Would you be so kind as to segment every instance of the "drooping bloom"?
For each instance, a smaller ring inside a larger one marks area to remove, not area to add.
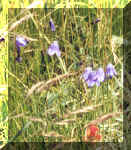
[[[101,136],[99,132],[99,130],[98,126],[91,124],[93,125],[90,125],[86,128],[85,133],[84,141],[87,142],[93,142],[100,141],[102,137]]]
[[[96,84],[98,86],[99,86],[99,82],[97,76],[96,71],[91,71],[89,74],[87,79],[85,80],[88,85],[88,87],[92,87]]]
[[[55,54],[59,57],[61,56],[61,53],[59,48],[58,41],[54,41],[50,46],[47,51],[47,53],[50,57],[51,56]]]
[[[103,68],[98,68],[97,72],[96,70],[97,77],[100,82],[103,82],[105,78],[105,74]]]
[[[1,42],[5,40],[4,38],[1,38],[0,41]]]
[[[50,17],[50,19],[49,23],[52,31],[54,32],[55,30],[55,26],[52,19]]]
[[[96,84],[98,86],[100,86],[100,82],[103,82],[105,77],[105,74],[103,69],[102,68],[98,68],[98,70],[94,71],[93,71],[91,67],[87,67],[85,71],[82,75],[82,76],[87,84],[88,84],[88,87],[92,87]]]
[[[82,77],[85,79],[83,80],[87,80],[90,72],[92,71],[92,68],[91,67],[87,67],[85,70],[85,71],[82,75]]]
[[[16,38],[16,42],[17,54],[16,61],[21,62],[22,61],[22,57],[20,57],[20,47],[25,47],[26,46],[28,42],[24,37],[18,36]]]
[[[106,68],[106,77],[109,78],[107,77],[111,78],[116,75],[117,75],[116,71],[113,65],[112,64],[108,64]]]
[[[19,47],[25,47],[27,45],[28,41],[24,38],[20,36],[17,36],[16,39],[16,45]]]

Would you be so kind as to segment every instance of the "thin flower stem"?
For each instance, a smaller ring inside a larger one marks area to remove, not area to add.
[[[43,35],[39,29],[39,27],[32,14],[28,11],[29,15],[30,13],[31,18],[34,23],[36,27],[39,32],[39,34],[41,38],[44,37],[44,38],[47,42],[48,44],[52,43],[50,41],[45,34]]]
[[[61,57],[58,57],[58,58],[60,62],[60,64],[65,73],[68,73],[66,69],[65,63],[63,61]]]

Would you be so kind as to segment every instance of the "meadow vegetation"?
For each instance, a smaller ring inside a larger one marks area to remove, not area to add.
[[[0,67],[1,74],[0,75],[0,112],[0,132],[5,135],[0,137],[2,147],[8,141],[23,142],[21,141],[32,142],[76,142],[81,141],[88,142],[92,141],[107,142],[123,142],[123,9],[116,8],[122,8],[129,2],[125,0],[121,1],[98,1],[94,0],[90,1],[58,1],[48,1],[45,3],[42,1],[38,1],[30,5],[33,1],[23,1],[25,2],[15,1],[2,1],[1,6],[1,18],[2,20],[0,34],[6,39],[0,43],[1,50],[0,55],[1,66]],[[82,76],[86,68],[91,67],[94,71],[101,67],[106,73],[106,68],[109,63],[113,64],[117,74],[110,79],[103,80],[99,86],[95,85],[91,87],[87,84]],[[88,126],[92,124],[96,125],[95,130],[99,129],[100,138],[96,138],[91,139],[85,138],[87,130],[91,130]],[[60,56],[56,54],[51,55],[47,52],[54,41],[58,41]],[[28,41],[24,46],[18,46],[15,38],[19,36]],[[53,22],[55,29],[51,27],[50,21]],[[23,9],[28,6],[29,9]],[[97,19],[101,20],[95,23]]]
[[[74,8],[66,9],[59,8],[55,9],[33,9],[29,10],[19,9],[9,9],[9,47],[9,80],[9,117],[9,140],[16,135],[19,130],[31,121],[30,127],[26,128],[14,141],[52,141],[56,142],[61,141],[81,141],[85,133],[86,126],[96,119],[102,135],[101,141],[122,141],[123,126],[122,112],[121,108],[122,104],[122,91],[123,87],[122,82],[122,69],[123,53],[121,43],[116,44],[115,38],[119,37],[122,38],[122,9],[102,9]],[[106,67],[109,63],[113,64],[117,72],[117,76],[113,76],[112,79],[105,79],[98,88],[96,84],[90,88],[88,84],[83,80],[82,75],[87,67],[91,67],[95,70],[100,67],[106,71]],[[57,40],[56,47],[57,50],[59,45],[60,54],[49,55],[48,50],[55,48],[51,44]],[[19,35],[29,41],[22,45],[15,43],[15,40]],[[52,18],[52,22],[55,26],[55,30],[51,31],[50,18]],[[21,59],[19,61],[16,59],[19,51]],[[97,18],[101,18],[98,23],[93,23]],[[107,118],[101,119],[105,115],[109,115],[109,121]],[[14,24],[10,23],[13,19]],[[17,45],[20,45],[19,50],[18,49]]]

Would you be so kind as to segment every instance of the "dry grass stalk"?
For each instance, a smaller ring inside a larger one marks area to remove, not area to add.
[[[69,143],[73,142],[77,142],[75,138],[68,140],[63,140],[63,142],[68,142]]]
[[[97,108],[103,105],[104,104],[99,104],[97,105],[93,106],[95,105],[91,106],[84,107],[75,111],[71,112],[70,112],[64,116],[66,118],[70,116],[71,115],[79,114],[83,113],[87,113],[88,112],[93,111]]]
[[[58,76],[52,79],[51,79],[46,82],[42,81],[32,86],[31,89],[30,88],[27,94],[27,98],[29,96],[36,90],[36,93],[42,92],[43,90],[47,90],[48,89],[52,86],[54,85],[59,81],[63,79],[67,78],[71,76],[73,76],[77,74],[77,72],[73,73],[69,73],[61,75]]]
[[[35,39],[28,36],[22,34],[18,34],[13,32],[14,33],[10,33],[10,38],[16,38],[14,37],[18,36],[22,37],[28,41],[32,41],[30,42],[34,41],[32,42],[37,41],[39,40],[37,39]]]
[[[10,120],[11,119],[19,118],[25,116],[25,113],[20,113],[22,114],[18,114],[14,116],[13,116],[10,117],[10,115],[8,119]]]
[[[33,52],[34,50],[35,49],[30,50],[32,49],[24,51],[24,54]]]
[[[40,1],[36,1],[31,4],[27,7],[29,9],[34,8],[38,8],[38,6],[43,7],[43,1],[41,0]]]
[[[85,128],[86,128],[91,125],[93,124],[96,125],[105,121],[109,119],[114,117],[119,116],[123,113],[121,112],[117,112],[113,113],[110,113],[97,118],[97,119],[92,121],[86,125],[85,124]]]
[[[51,132],[50,132],[46,134],[43,132],[42,135],[46,137],[53,137],[57,138],[60,137],[64,137],[64,136],[57,133],[53,131]]]
[[[77,74],[77,72],[75,73],[69,73],[61,75],[58,76],[54,78],[49,80],[43,85],[39,88],[37,89],[36,93],[43,92],[41,91],[46,90],[50,88],[51,86],[56,85],[57,82],[63,79],[67,78],[71,76],[73,76]]]
[[[44,124],[46,126],[47,125],[46,122],[44,122],[41,118],[37,118],[28,116],[24,116],[26,115],[26,113],[23,113],[19,114],[15,116],[9,117],[9,121],[10,119],[21,118],[22,117],[28,120],[35,122],[40,122]]]
[[[71,132],[71,138],[72,140],[75,135],[75,130],[77,130],[76,127],[74,127]]]
[[[44,123],[44,121],[40,118],[31,117],[27,116],[25,116],[23,117],[31,121],[36,122],[40,122]]]
[[[34,39],[30,37],[23,35],[20,34],[19,36],[23,36],[22,37],[29,41],[38,41],[38,39]]]
[[[54,124],[59,125],[66,125],[75,121],[77,120],[75,119],[66,119],[68,120],[64,120],[60,122],[57,122]]]
[[[25,16],[19,20],[12,24],[8,31],[9,32],[11,32],[13,30],[20,24],[24,21],[29,19],[30,17],[31,19],[31,15],[27,15]]]
[[[46,82],[43,81],[39,82],[31,87],[32,88],[28,90],[27,97],[29,97],[36,89],[37,88],[41,85],[45,83]]]

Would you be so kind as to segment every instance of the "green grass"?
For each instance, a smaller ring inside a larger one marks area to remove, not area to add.
[[[39,41],[29,43],[27,47],[21,49],[21,54],[23,58],[22,63],[15,62],[16,50],[13,40],[9,40],[9,95],[10,99],[9,104],[9,115],[12,119],[9,122],[9,140],[16,135],[19,130],[27,124],[30,119],[32,121],[30,128],[26,128],[14,141],[43,141],[43,140],[51,142],[52,141],[56,142],[61,141],[71,141],[73,137],[74,141],[81,141],[85,131],[85,126],[92,121],[106,114],[120,111],[120,106],[122,103],[122,78],[121,80],[123,55],[121,46],[116,44],[114,50],[112,47],[112,34],[122,38],[122,9],[113,9],[115,10],[107,9],[76,9],[72,8],[68,9],[58,9],[48,9],[45,11],[42,9],[33,9],[24,13],[34,15],[26,21],[18,25],[14,30],[9,33],[9,39],[11,39],[14,34],[22,34],[37,40]],[[103,67],[104,69],[109,62],[114,63],[119,76],[103,83],[100,87],[88,88],[86,84],[80,79],[80,77],[85,68],[93,63],[94,68]],[[116,117],[109,120],[103,122],[105,123],[100,123],[101,127],[101,133],[103,137],[102,141],[106,142],[113,141],[122,141],[122,121],[116,121]],[[49,46],[54,40],[58,40],[62,54],[61,59],[59,59],[55,56],[50,57],[46,53]],[[52,80],[52,84],[46,90],[39,90],[40,86],[38,87],[27,97],[29,88],[31,92],[31,87],[41,81],[44,81],[43,86],[48,80]],[[9,24],[13,18],[14,22],[26,15],[19,15],[22,9],[9,9]],[[67,74],[78,72],[77,76],[63,77],[53,85],[53,78],[65,74],[67,70]],[[49,18],[52,17],[56,26],[56,30],[53,34],[49,26]],[[101,18],[101,22],[95,25],[91,25],[91,22],[97,17]],[[41,50],[44,54],[44,62],[41,62]],[[92,110],[85,110],[85,107],[91,106]],[[104,126],[107,126],[108,130],[108,135],[105,131]],[[90,21],[86,22],[84,18],[88,16]],[[62,138],[56,138],[56,134],[62,135]],[[113,124],[117,124],[114,128],[112,133]],[[68,120],[66,124],[63,124],[64,120]],[[49,134],[55,132],[54,137]],[[121,135],[117,136],[118,129]],[[65,69],[63,69],[63,64],[65,64]],[[80,111],[84,111],[81,115]],[[70,123],[70,119],[74,120]],[[103,138],[107,136],[111,138]],[[48,137],[43,136],[48,134]],[[119,29],[117,26],[119,23]],[[115,14],[116,16],[112,18]],[[9,26],[10,31],[11,26]],[[99,106],[95,107],[97,105],[101,105]],[[72,133],[74,129],[74,134]]]
[[[58,131],[59,134],[66,136],[65,140],[70,140],[73,129],[76,136],[75,141],[80,140],[84,133],[84,125],[102,115],[111,112],[119,111],[119,106],[122,102],[121,96],[122,92],[122,86],[118,84],[121,83],[122,59],[123,55],[120,53],[122,49],[119,44],[115,46],[114,52],[111,51],[111,41],[112,35],[117,35],[117,38],[122,37],[122,26],[118,27],[121,21],[122,14],[116,15],[115,11],[105,9],[93,10],[95,9],[89,10],[96,16],[100,16],[103,20],[93,29],[90,25],[90,28],[77,11],[70,9],[72,12],[72,16],[66,14],[66,22],[63,22],[63,12],[59,15],[60,8],[51,16],[54,19],[57,31],[53,36],[51,32],[41,30],[46,26],[49,30],[48,23],[49,16],[44,18],[42,10],[36,10],[30,11],[31,14],[38,13],[34,18],[17,26],[15,31],[9,32],[9,38],[13,33],[20,34],[20,33],[33,38],[41,40],[36,42],[32,42],[25,48],[22,51],[24,57],[23,64],[14,64],[14,52],[15,48],[12,41],[9,41],[9,47],[11,50],[9,65],[10,72],[9,77],[9,85],[10,83],[12,93],[10,93],[12,101],[11,101],[9,109],[9,115],[11,119],[10,123],[13,132],[8,134],[15,136],[20,129],[31,119],[31,128],[23,128],[21,135],[14,140],[18,141],[25,140],[25,141],[46,140],[58,141],[64,139],[50,138],[52,137],[44,138],[43,135],[39,136],[44,127],[45,134],[52,131]],[[62,60],[65,64],[66,68],[68,72],[76,72],[84,68],[93,61],[95,67],[101,66],[105,67],[108,61],[114,63],[119,74],[117,78],[113,79],[109,83],[105,83],[99,88],[88,89],[86,85],[79,79],[82,71],[80,72],[78,76],[67,78],[62,80],[54,86],[38,94],[32,94],[30,98],[25,99],[27,93],[27,89],[30,89],[32,85],[42,80],[47,81],[52,78],[64,73],[60,60],[54,56],[51,58],[45,55],[45,64],[43,67],[40,61],[40,50],[46,51],[49,45],[48,40],[53,41],[54,39],[58,39],[62,49]],[[7,118],[7,79],[7,46],[8,37],[5,36],[6,40],[5,43],[0,43],[1,50],[0,53],[0,60],[1,64],[0,69],[1,72],[0,77],[1,92],[0,111],[0,127],[5,130],[0,137],[2,147],[8,139]],[[70,4],[63,0],[59,1],[57,0],[54,2],[48,1],[47,7],[62,8],[62,7],[71,8],[77,7],[82,8],[88,7],[93,8],[95,7],[110,8],[114,7],[119,8],[123,8],[129,1],[125,0],[121,1],[98,1],[94,0],[90,1],[76,1],[72,0]],[[9,14],[9,26],[17,20],[23,17],[22,15],[18,16],[17,19],[12,9],[12,14],[8,13],[8,8],[24,8],[28,6],[33,2],[31,1],[24,1],[24,3],[17,0],[11,1],[2,1],[0,6],[1,10],[0,15],[1,21],[0,25],[1,29],[0,32],[2,37],[8,30],[7,25],[7,16]],[[114,134],[120,130],[120,137],[122,137],[122,123],[120,118],[116,127],[115,125],[116,121],[112,118],[99,125],[104,141],[123,140]],[[97,104],[101,104],[103,105],[88,113],[83,113],[82,116],[76,115],[70,116],[69,119],[75,119],[74,123],[68,123],[67,126],[51,126],[53,123],[62,119],[67,119],[69,118],[61,118],[66,114],[68,110],[73,111],[81,109],[85,106],[93,106]],[[33,7],[40,8],[44,8],[44,3],[37,4],[33,5]],[[75,22],[75,29],[71,28],[70,24]],[[31,50],[36,55],[32,56],[32,54],[25,50]],[[109,127],[108,134],[106,132],[105,126]],[[112,24],[108,18],[113,16]],[[82,33],[78,33],[78,28],[81,28]],[[75,53],[75,49],[79,48],[79,52]],[[79,66],[80,61],[83,62],[83,66]],[[42,75],[42,67],[45,69]],[[70,38],[74,42],[70,43]],[[117,18],[113,18],[115,14]],[[119,86],[120,87],[116,93],[116,91]],[[40,119],[38,122],[36,118]],[[83,17],[85,12],[82,13]],[[91,14],[89,14],[90,17],[92,18]],[[18,115],[17,119],[14,118]],[[19,11],[16,13],[19,15]],[[26,112],[28,114],[22,114]],[[47,123],[47,126],[43,126]]]

